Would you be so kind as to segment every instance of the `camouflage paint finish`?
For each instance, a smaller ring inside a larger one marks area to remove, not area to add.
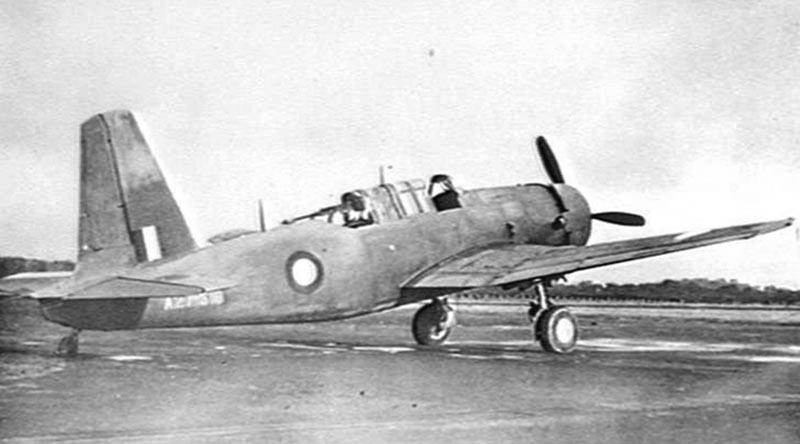
[[[248,235],[173,258],[141,264],[123,273],[126,278],[154,281],[196,275],[236,282],[232,287],[199,297],[183,296],[141,298],[139,303],[129,299],[105,300],[100,304],[64,299],[43,304],[43,313],[48,320],[83,329],[147,328],[262,323],[308,322],[339,319],[365,314],[429,298],[435,294],[418,294],[410,298],[401,296],[401,285],[416,274],[463,250],[495,243],[531,243],[562,246],[568,239],[578,246],[588,240],[589,207],[577,191],[567,186],[560,189],[570,211],[568,228],[554,229],[551,224],[559,212],[551,195],[544,186],[530,185],[469,191],[463,195],[465,208],[439,213],[425,213],[389,223],[352,229],[317,221],[281,226],[267,232]],[[306,286],[296,284],[291,265],[299,253],[304,264],[317,266],[318,281]]]
[[[564,184],[534,184],[463,191],[460,196],[461,208],[436,212],[421,180],[384,184],[362,191],[376,207],[377,223],[354,229],[314,220],[317,215],[331,217],[338,206],[329,207],[266,232],[242,235],[198,250],[182,215],[131,113],[123,110],[96,115],[82,125],[81,203],[78,268],[70,280],[37,292],[43,314],[48,320],[76,328],[97,330],[326,321],[362,315],[482,285],[514,285],[579,270],[750,237],[790,226],[791,219],[692,233],[661,236],[585,246],[590,236],[592,216],[586,200],[576,189]]]

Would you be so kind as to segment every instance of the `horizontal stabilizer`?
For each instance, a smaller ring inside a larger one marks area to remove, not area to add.
[[[49,292],[36,293],[35,298],[60,298],[72,300],[86,300],[144,298],[160,298],[192,295],[222,290],[233,287],[234,283],[227,281],[211,278],[181,275],[183,276],[171,276],[153,280],[136,279],[124,277],[114,277],[90,284],[86,284],[73,288],[56,288],[57,294]]]
[[[0,297],[12,297],[17,296],[21,297],[28,296],[43,288],[65,281],[72,276],[72,272],[68,271],[52,271],[48,272],[27,272],[19,273],[0,279]]]

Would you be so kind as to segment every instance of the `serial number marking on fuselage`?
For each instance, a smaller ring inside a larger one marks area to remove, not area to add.
[[[163,310],[173,310],[216,305],[221,305],[225,302],[224,293],[221,291],[213,291],[215,292],[202,293],[195,295],[172,297],[163,298]]]

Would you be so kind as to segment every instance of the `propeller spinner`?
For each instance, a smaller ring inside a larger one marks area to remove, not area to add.
[[[552,184],[561,184],[565,183],[564,178],[556,158],[547,141],[543,136],[538,136],[536,140],[537,149],[545,170]],[[645,218],[637,214],[622,212],[602,212],[591,214],[592,219],[614,224],[626,226],[641,226],[645,225]],[[558,205],[561,212],[566,212],[563,199],[555,186],[551,185],[547,188],[549,188]],[[558,217],[563,219],[563,216]]]

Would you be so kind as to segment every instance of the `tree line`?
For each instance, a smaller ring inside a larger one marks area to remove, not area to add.
[[[65,260],[49,261],[36,259],[32,259],[20,257],[0,257],[0,278],[10,275],[25,272],[67,271],[73,270],[75,266],[73,262]]]
[[[750,304],[800,305],[800,291],[770,286],[763,287],[740,283],[736,280],[695,278],[693,279],[668,279],[655,283],[621,284],[584,281],[574,284],[555,283],[548,291],[552,297],[564,299],[578,299],[598,301],[626,301],[692,303],[727,304],[735,303]],[[507,299],[526,299],[532,297],[533,289],[523,291],[511,290],[506,291],[489,289],[482,289],[463,293],[460,298],[479,300],[484,299],[502,300]]]

